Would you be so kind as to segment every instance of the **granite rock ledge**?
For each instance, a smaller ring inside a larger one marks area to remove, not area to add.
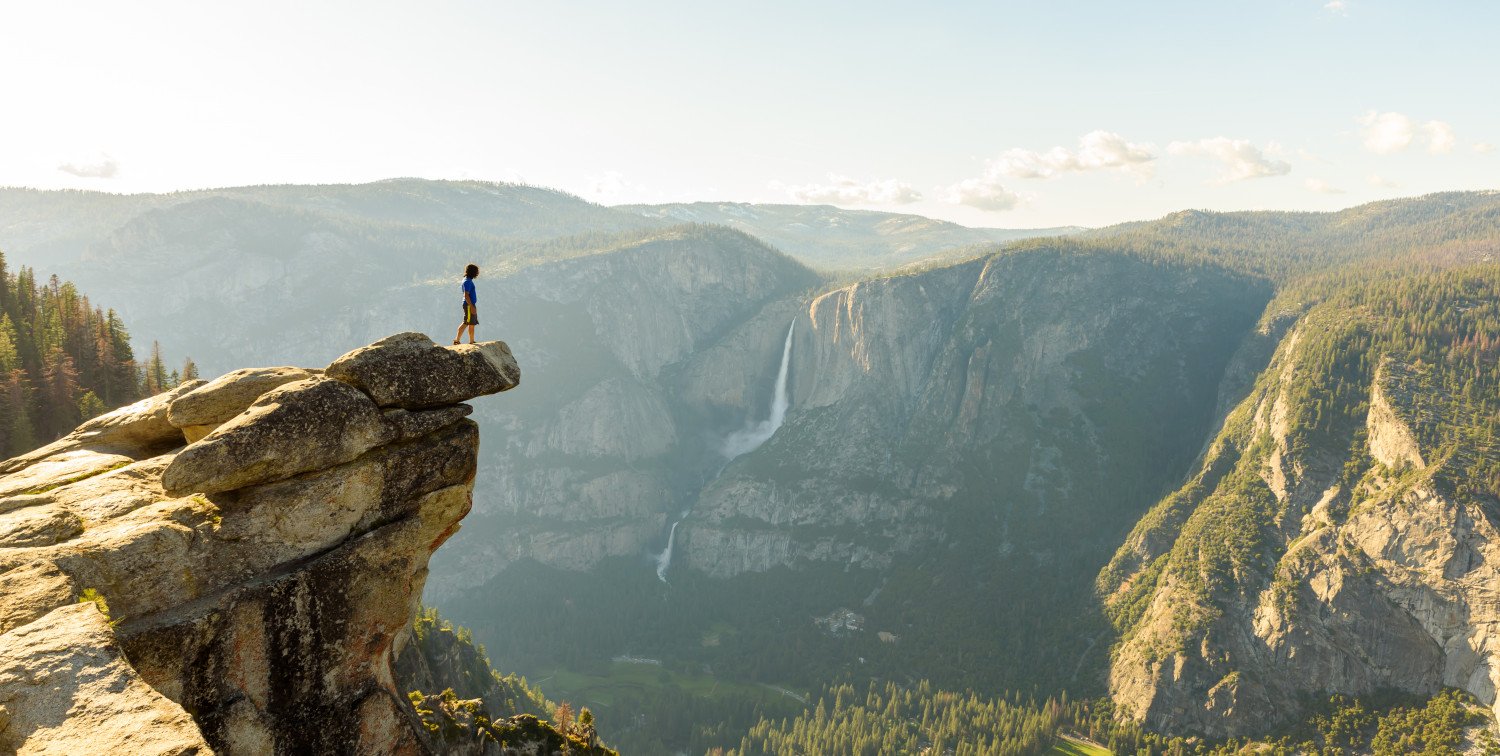
[[[520,370],[504,342],[449,348],[409,332],[363,347],[320,370],[282,367],[236,371],[209,383],[194,382],[89,421],[56,443],[0,464],[0,752],[26,754],[78,753],[153,754],[426,753],[421,727],[393,673],[393,662],[407,643],[432,552],[454,533],[470,508],[480,433],[463,401],[516,387]]]

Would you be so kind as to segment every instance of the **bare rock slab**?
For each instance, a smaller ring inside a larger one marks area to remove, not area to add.
[[[62,607],[31,623],[0,636],[0,752],[29,756],[75,756],[79,754],[160,754],[209,756],[213,753],[192,718],[182,708],[145,683],[125,659],[106,618],[91,602]]]
[[[409,332],[391,336],[342,356],[329,365],[325,374],[362,390],[382,408],[395,407],[412,410],[440,407],[511,389],[519,384],[520,368],[506,343],[498,341],[469,345],[439,346],[424,334]]]
[[[237,416],[267,392],[282,385],[315,377],[311,371],[294,367],[243,368],[226,374],[179,397],[170,403],[167,418],[175,428],[186,428],[194,426],[218,426]]]
[[[214,493],[284,479],[298,474],[342,464],[389,440],[391,432],[380,412],[365,394],[342,382],[316,377],[273,388],[238,416],[199,441],[182,450],[163,473],[162,485],[169,494]]]

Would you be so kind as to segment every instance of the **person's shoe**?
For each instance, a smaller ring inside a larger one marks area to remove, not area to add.
[[[454,344],[452,345],[458,345],[460,344],[460,340],[459,339],[455,339],[452,343]]]

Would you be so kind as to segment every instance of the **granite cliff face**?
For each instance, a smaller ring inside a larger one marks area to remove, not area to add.
[[[783,426],[763,447],[734,461],[706,486],[680,532],[686,565],[719,577],[815,562],[882,569],[898,555],[963,538],[951,519],[956,512],[977,512],[994,532],[992,548],[1047,560],[1059,541],[1044,534],[1075,529],[1101,539],[1125,530],[1150,487],[1161,485],[1172,466],[1185,466],[1200,443],[1192,429],[1207,427],[1217,384],[1231,350],[1265,301],[1266,289],[1215,269],[1180,269],[1119,255],[1070,254],[1043,250],[984,259],[910,275],[862,282],[817,295],[797,310],[790,369],[791,409]],[[702,400],[746,393],[708,382],[715,372],[693,363]],[[1118,475],[1149,460],[1163,476]],[[777,324],[754,322],[746,328],[762,330]]]
[[[555,570],[589,574],[619,590],[645,593],[660,575],[686,593],[771,585],[779,603],[824,613],[855,604],[904,632],[900,653],[949,663],[956,675],[976,666],[959,660],[971,652],[995,658],[1037,636],[1037,622],[1059,622],[1044,648],[1004,667],[997,685],[1103,666],[1102,619],[1064,620],[1091,612],[1093,576],[1130,526],[1190,465],[1210,427],[1224,365],[1270,297],[1264,282],[1209,265],[1183,266],[1133,255],[1044,247],[843,286],[807,286],[807,271],[754,244],[714,266],[743,265],[757,285],[702,293],[706,275],[670,287],[649,269],[679,259],[688,270],[733,251],[666,239],[643,247],[550,265],[506,279],[552,281],[550,301],[519,294],[506,305],[506,325],[551,336],[524,343],[529,379],[547,386],[548,395],[482,419],[513,431],[486,453],[484,486],[498,500],[481,503],[454,544],[434,559],[445,579],[431,599],[538,675],[546,657],[528,655],[522,631],[552,634],[503,613],[506,602],[563,601],[570,596],[531,597],[526,584],[574,579]],[[783,423],[762,445],[732,458],[729,440],[769,420],[784,353],[789,403]],[[663,642],[633,628],[600,653],[630,653]],[[557,608],[556,615],[591,624],[590,606],[622,607],[595,599]],[[758,633],[778,622],[807,623],[769,606],[763,616],[743,620]],[[674,606],[667,623],[689,628],[710,614]],[[631,319],[629,303],[657,298],[650,321]],[[958,654],[949,628],[971,622],[987,629],[967,635]],[[847,586],[807,575],[850,574]],[[619,357],[617,342],[645,352]],[[590,293],[618,285],[607,301]],[[948,624],[955,607],[968,614]]]
[[[485,448],[481,475],[484,494],[458,543],[437,557],[444,578],[432,586],[435,600],[451,600],[522,559],[571,570],[586,570],[611,557],[635,557],[659,547],[667,520],[722,461],[712,439],[743,419],[743,406],[702,410],[681,400],[681,373],[700,351],[712,348],[764,310],[818,282],[810,271],[749,237],[721,229],[682,227],[643,237],[600,253],[526,269],[491,284],[494,314],[525,358],[535,394],[521,388],[526,401],[479,409],[479,422],[509,431]],[[729,370],[742,371],[756,355],[740,355]]]
[[[1464,334],[1481,333],[1494,308],[1493,276],[1456,279],[1451,300],[1423,300],[1434,288],[1411,286],[1400,309],[1369,295],[1360,307],[1316,306],[1286,332],[1266,369],[1225,421],[1190,482],[1162,501],[1140,522],[1099,578],[1099,589],[1123,638],[1112,659],[1109,686],[1121,713],[1157,729],[1222,737],[1258,733],[1299,717],[1308,697],[1396,690],[1429,696],[1443,687],[1461,688],[1493,708],[1500,679],[1500,599],[1500,505],[1493,471],[1500,454],[1493,437],[1494,396],[1474,386],[1476,358],[1440,337],[1444,360],[1412,358],[1409,345],[1430,337],[1385,313],[1417,311],[1414,302],[1448,315]]]
[[[22,753],[424,753],[419,724],[391,667],[408,640],[431,554],[453,533],[470,507],[479,438],[465,399],[514,388],[520,372],[505,343],[440,348],[418,333],[391,337],[346,355],[324,370],[281,368],[234,372],[207,384],[199,381],[91,420],[61,441],[0,465],[0,751]]]

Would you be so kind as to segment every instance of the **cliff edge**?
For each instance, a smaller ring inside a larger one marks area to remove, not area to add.
[[[480,434],[464,400],[512,389],[519,382],[519,367],[502,341],[441,348],[421,334],[404,333],[351,352],[322,370],[285,367],[235,371],[208,383],[195,382],[88,421],[66,437],[35,452],[0,463],[0,751],[24,754],[98,753],[229,754],[300,753],[425,753],[423,726],[393,675],[393,661],[409,640],[431,553],[455,532],[470,507]]]

